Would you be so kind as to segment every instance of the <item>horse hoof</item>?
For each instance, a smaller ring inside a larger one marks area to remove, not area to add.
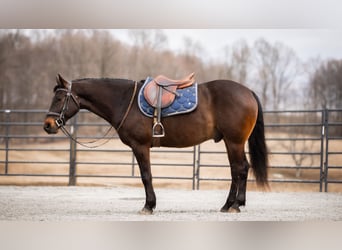
[[[242,211],[238,208],[240,207],[234,208],[235,207],[230,207],[227,212],[230,213],[239,213]]]
[[[153,214],[153,210],[147,209],[148,208],[144,208],[138,213],[141,215],[152,215]]]
[[[227,209],[223,207],[222,207],[220,211],[220,212],[225,213],[229,212],[228,211],[228,209]]]

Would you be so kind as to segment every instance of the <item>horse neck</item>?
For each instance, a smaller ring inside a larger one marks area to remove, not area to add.
[[[97,115],[101,117],[107,121],[114,126],[120,123],[124,109],[126,102],[129,102],[131,91],[129,91],[132,85],[129,81],[125,80],[115,80],[89,79],[88,79],[73,83],[73,88],[77,95],[79,96],[81,109],[86,109]]]

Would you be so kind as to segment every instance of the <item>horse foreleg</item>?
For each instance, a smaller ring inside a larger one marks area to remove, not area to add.
[[[143,208],[140,213],[143,214],[152,214],[154,209],[156,205],[156,198],[152,183],[152,177],[150,161],[150,148],[146,146],[143,146],[139,147],[133,148],[133,151],[139,166],[141,177],[145,190],[146,199],[145,204]]]
[[[239,206],[245,206],[246,193],[247,177],[248,173],[249,165],[244,152],[244,145],[238,144],[240,145],[230,144],[226,143],[229,159],[231,167],[231,171],[232,181],[229,194],[226,202],[224,206],[222,207],[221,212],[240,212]]]

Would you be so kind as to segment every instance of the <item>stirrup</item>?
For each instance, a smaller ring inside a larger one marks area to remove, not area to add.
[[[163,125],[159,122],[155,122],[152,129],[152,137],[164,137],[165,135],[165,133]],[[158,131],[158,128],[160,128],[160,131]]]

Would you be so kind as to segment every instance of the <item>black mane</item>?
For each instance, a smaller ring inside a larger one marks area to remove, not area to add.
[[[103,78],[83,78],[75,79],[71,82],[80,82],[85,81],[102,82],[111,83],[119,81],[121,82],[124,81],[131,82],[132,80],[120,78],[109,78],[105,77]]]

